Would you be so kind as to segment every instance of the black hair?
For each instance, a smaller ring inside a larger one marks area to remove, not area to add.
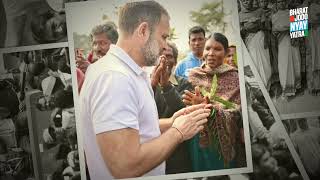
[[[50,136],[51,136],[54,141],[56,141],[56,136],[55,129],[51,126],[48,127],[48,132]]]
[[[123,32],[129,35],[133,34],[134,30],[143,22],[147,22],[150,28],[150,31],[153,32],[155,26],[160,22],[162,14],[163,15],[170,17],[166,9],[157,2],[150,0],[152,1],[144,1],[130,2],[121,7],[119,13],[119,19],[118,21],[119,29]]]
[[[212,33],[208,38],[208,39],[212,38],[216,41],[222,44],[224,48],[225,52],[228,52],[229,43],[227,37],[224,35],[220,33]]]
[[[204,28],[203,28],[200,26],[195,26],[193,27],[190,29],[189,30],[188,36],[190,41],[190,38],[191,34],[203,33],[203,34],[205,38],[205,32]]]
[[[178,50],[176,46],[173,42],[169,42],[167,43],[168,45],[172,50],[173,56],[176,62],[177,62],[178,54]]]
[[[73,95],[72,90],[65,90],[61,89],[59,90],[54,94],[55,96],[55,106],[63,109],[65,108],[69,108],[74,106]]]

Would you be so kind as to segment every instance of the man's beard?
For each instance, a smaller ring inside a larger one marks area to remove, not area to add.
[[[159,46],[155,38],[151,38],[154,36],[152,35],[151,35],[145,45],[142,49],[142,51],[145,61],[145,66],[151,66],[156,65],[156,63],[158,60],[160,52],[159,51]]]

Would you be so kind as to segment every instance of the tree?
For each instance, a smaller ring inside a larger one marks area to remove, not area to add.
[[[91,44],[90,37],[87,35],[83,34],[79,34],[75,32],[73,34],[74,43],[74,47],[75,49],[78,48],[83,49],[85,54],[88,54],[91,50]]]
[[[105,14],[103,14],[102,19],[104,21],[106,21],[110,20],[109,16]]]
[[[223,6],[223,1],[219,2],[216,2],[204,3],[200,9],[201,10],[196,11],[192,11],[190,12],[191,16],[190,17],[192,21],[196,23],[200,26],[204,28],[206,32],[210,32],[216,30],[220,30],[224,33],[225,32],[226,24],[224,21],[225,14]]]
[[[176,32],[176,29],[174,28],[170,28],[170,30],[168,40],[171,41],[178,39]]]

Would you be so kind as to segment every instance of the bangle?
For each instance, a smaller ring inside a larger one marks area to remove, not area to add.
[[[184,140],[184,134],[180,131],[182,130],[180,130],[176,127],[175,126],[171,126],[171,128],[173,128],[177,130],[181,135],[182,139],[181,137],[180,143],[182,143]]]

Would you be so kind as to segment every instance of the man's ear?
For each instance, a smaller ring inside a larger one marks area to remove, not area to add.
[[[150,33],[150,27],[148,23],[146,22],[142,22],[137,28],[137,33],[138,37],[145,41],[145,42],[149,39]]]

